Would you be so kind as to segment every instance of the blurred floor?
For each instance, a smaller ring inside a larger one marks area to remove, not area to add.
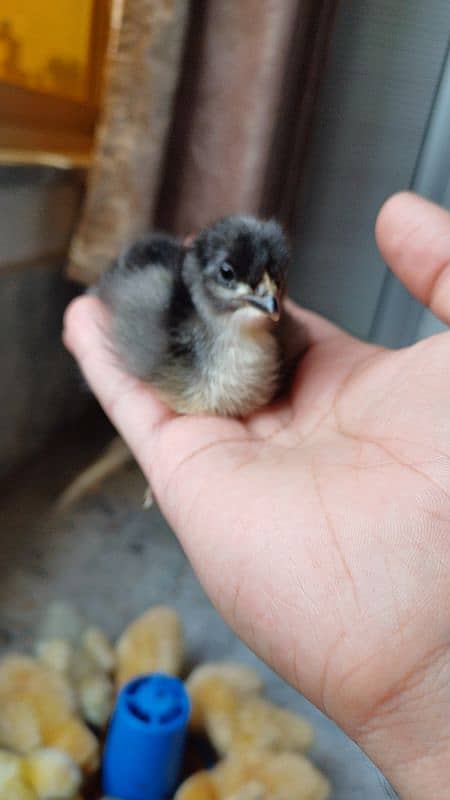
[[[67,482],[74,470],[102,446],[110,433],[103,420],[96,416],[87,423],[67,432],[36,460],[2,487],[0,517],[2,543],[0,555],[0,650],[31,648],[39,616],[52,600],[63,599],[74,604],[114,637],[133,617],[152,604],[166,603],[176,607],[184,620],[189,662],[226,658],[258,665],[267,680],[267,693],[277,702],[299,711],[310,719],[316,729],[317,739],[312,755],[314,760],[328,776],[334,788],[331,800],[380,800],[393,796],[378,772],[351,741],[333,724],[265,667],[232,633],[206,598],[174,536],[156,509],[146,512],[140,509],[145,482],[135,465],[124,469],[71,513],[57,522],[48,520],[46,512],[55,496]]]

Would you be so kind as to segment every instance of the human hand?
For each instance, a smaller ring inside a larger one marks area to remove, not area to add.
[[[298,319],[306,323],[313,343],[299,366],[290,396],[244,422],[208,417],[176,417],[158,401],[150,387],[123,373],[112,361],[101,332],[108,323],[107,313],[96,298],[82,297],[68,307],[64,338],[105,410],[131,448],[146,475],[161,508],[172,525],[209,596],[235,631],[264,659],[347,731],[381,767],[404,799],[448,798],[448,766],[450,755],[450,427],[448,407],[450,395],[450,333],[442,334],[400,351],[387,351],[356,340],[315,315],[295,309]],[[379,246],[388,263],[407,287],[445,321],[450,322],[450,214],[411,194],[391,197],[380,213],[376,229]]]

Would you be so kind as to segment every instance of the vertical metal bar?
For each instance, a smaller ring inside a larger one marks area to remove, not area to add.
[[[448,188],[450,184],[450,42],[444,60],[440,77],[411,183],[412,190],[439,203],[444,203],[449,196]],[[416,340],[419,324],[424,311],[423,306],[413,298],[393,274],[387,271],[379,299],[369,338],[380,344],[393,347],[407,346]]]

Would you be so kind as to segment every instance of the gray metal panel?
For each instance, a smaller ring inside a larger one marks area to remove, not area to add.
[[[297,268],[292,281],[292,292],[302,303],[319,311],[362,337],[369,336],[386,270],[376,248],[373,231],[377,212],[385,198],[393,192],[410,186],[446,51],[450,21],[450,4],[444,0],[348,0],[340,6],[326,75],[318,105],[306,178],[300,190],[297,239],[295,250]]]
[[[80,183],[72,173],[39,168],[13,168],[1,167],[0,172],[0,360],[1,365],[0,398],[0,475],[5,474],[42,446],[48,436],[85,407],[88,395],[81,391],[81,380],[72,360],[63,347],[61,340],[62,316],[65,307],[76,291],[61,277],[64,255],[79,203]],[[56,256],[60,252],[61,264]]]

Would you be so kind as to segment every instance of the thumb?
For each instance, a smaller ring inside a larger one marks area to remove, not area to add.
[[[401,192],[388,199],[380,210],[376,225],[376,237],[381,254],[396,275],[417,299],[432,310],[444,322],[450,325],[450,213],[437,205],[410,192]]]

